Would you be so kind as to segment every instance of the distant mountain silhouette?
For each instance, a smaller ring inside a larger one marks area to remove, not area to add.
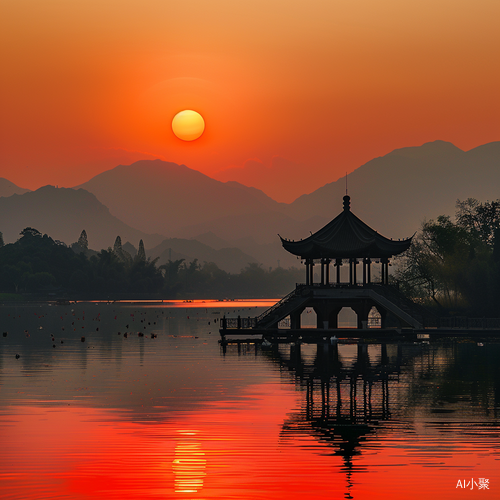
[[[290,203],[300,196],[305,193],[310,193],[322,185],[321,178],[315,175],[303,175],[310,169],[306,165],[293,162],[282,157],[273,156],[270,167],[257,160],[249,160],[241,167],[228,167],[214,174],[213,178],[225,182],[232,180],[245,185],[252,185],[258,179],[259,189],[263,190],[267,195],[276,200]],[[300,185],[296,180],[301,179]]]
[[[138,245],[139,240],[143,239],[146,246],[152,246],[158,244],[163,238],[158,235],[149,235],[143,232],[132,228],[110,214],[108,208],[98,201],[94,195],[82,189],[58,188],[51,186],[46,186],[34,191],[23,194],[0,198],[0,229],[6,243],[14,242],[19,238],[19,234],[25,227],[33,227],[55,239],[70,244],[77,241],[83,228],[87,232],[90,248],[98,250],[113,246],[116,236],[120,235],[123,242],[131,241],[134,245]]]
[[[190,238],[204,244],[216,250],[220,249],[225,248],[231,247],[231,244],[227,241],[221,238],[209,230],[208,232],[195,236],[197,237]]]
[[[31,190],[25,189],[20,187],[8,180],[4,178],[0,178],[0,197],[8,197],[14,194],[23,194]]]
[[[154,258],[159,257],[158,265],[164,264],[171,260],[185,259],[188,263],[198,258],[199,263],[209,262],[213,262],[221,269],[234,274],[238,273],[250,263],[257,263],[256,259],[246,254],[238,248],[223,248],[215,250],[209,246],[194,240],[171,238],[163,241],[162,243],[146,252],[148,257]]]
[[[147,232],[159,232],[167,236],[178,236],[177,230],[186,226],[202,224],[224,216],[230,213],[234,215],[255,214],[276,210],[284,205],[276,202],[257,189],[244,186],[235,182],[223,183],[185,166],[158,160],[142,160],[127,166],[122,165],[100,174],[76,188],[83,188],[94,194],[115,216],[134,227],[138,227]]]
[[[288,265],[292,262],[277,243],[277,232],[287,238],[300,239],[317,230],[341,211],[345,187],[345,178],[328,184],[310,194],[302,196],[289,205],[276,202],[257,189],[246,187],[235,182],[219,182],[185,166],[156,160],[145,160],[102,173],[83,185],[94,193],[115,215],[129,224],[148,232],[160,232],[170,237],[195,238],[208,232],[255,257],[266,266]],[[491,143],[465,152],[448,142],[434,141],[421,146],[397,149],[386,155],[372,160],[348,175],[348,187],[353,212],[387,237],[400,238],[409,236],[417,231],[425,218],[434,218],[441,213],[453,215],[457,198],[475,197],[483,201],[500,198],[500,142]],[[214,248],[218,246],[213,237],[210,246]]]
[[[86,229],[91,247],[98,250],[112,246],[117,235],[136,247],[141,237],[150,251],[168,237],[171,246],[155,249],[154,256],[169,260],[164,252],[171,248],[172,258],[216,262],[221,268],[235,272],[255,259],[267,267],[299,265],[298,261],[282,249],[277,234],[287,238],[300,239],[317,230],[341,212],[345,187],[345,178],[328,184],[310,194],[302,196],[289,205],[276,202],[257,189],[232,182],[223,183],[182,165],[155,160],[143,160],[128,166],[120,166],[99,175],[84,184],[93,194],[80,189],[58,189],[48,186],[33,192],[0,198],[0,228],[6,242],[17,240],[20,230],[31,226],[69,244],[77,240],[82,229]],[[408,237],[419,229],[422,221],[443,214],[454,215],[456,200],[474,197],[482,201],[500,199],[500,142],[490,143],[465,152],[448,142],[436,141],[417,147],[402,148],[368,162],[347,176],[352,211],[384,236],[392,238]],[[188,244],[187,239],[200,239]]]
[[[454,215],[456,200],[472,197],[484,201],[500,198],[500,142],[490,143],[465,152],[448,142],[434,141],[421,146],[398,149],[382,157],[373,159],[348,175],[348,191],[351,198],[351,209],[360,218],[387,237],[400,238],[409,236],[419,229],[422,221],[443,214]],[[331,219],[342,210],[342,198],[345,193],[345,178],[341,178],[307,195],[302,196],[287,207],[289,216],[300,219],[321,215]],[[283,230],[282,236],[289,237]]]

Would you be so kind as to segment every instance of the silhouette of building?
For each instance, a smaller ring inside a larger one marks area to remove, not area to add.
[[[411,301],[407,299],[394,287],[389,284],[389,267],[391,258],[404,252],[410,247],[413,236],[402,240],[389,239],[381,235],[352,213],[350,207],[350,198],[347,194],[343,199],[343,211],[317,232],[302,240],[294,241],[280,237],[284,249],[302,259],[306,269],[305,283],[297,285],[293,291],[272,307],[256,318],[242,320],[223,319],[221,333],[223,339],[230,329],[250,328],[256,333],[276,332],[275,338],[280,335],[290,339],[318,335],[318,329],[323,336],[326,330],[331,330],[330,337],[339,329],[338,314],[344,308],[351,308],[357,316],[357,329],[369,330],[369,314],[378,314],[381,329],[406,327],[417,329],[423,328],[422,311]],[[307,308],[312,308],[316,314],[316,327],[308,332],[301,326],[301,314]],[[341,268],[345,264],[349,265],[348,280],[341,281]],[[320,266],[319,280],[315,281],[314,268],[316,264]],[[289,326],[289,331],[285,333],[281,327],[285,319]],[[374,280],[374,265],[378,265],[379,276]],[[336,270],[331,280],[330,268],[332,263]]]
[[[340,269],[346,260],[349,265],[349,285],[357,285],[357,271],[358,263],[362,263],[362,281],[364,285],[372,282],[371,268],[373,263],[381,263],[381,284],[388,284],[388,271],[390,258],[407,250],[411,246],[412,237],[398,241],[386,238],[371,228],[350,211],[350,198],[347,194],[343,199],[344,210],[329,223],[321,229],[307,238],[299,241],[286,240],[280,236],[281,241],[285,250],[299,257],[305,262],[306,270],[306,285],[312,285],[314,281],[314,264],[319,263],[321,267],[321,274],[320,285],[330,285],[330,263],[334,262],[336,269],[336,284],[341,284]]]

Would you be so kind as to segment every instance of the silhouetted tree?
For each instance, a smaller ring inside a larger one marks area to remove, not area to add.
[[[35,237],[40,238],[42,237],[42,233],[36,229],[31,227],[26,227],[28,228],[23,229],[20,234],[23,237],[28,237],[26,238]]]
[[[139,243],[139,246],[137,255],[137,259],[140,260],[145,261],[146,259],[146,255],[143,240],[141,239]]]
[[[122,244],[121,237],[118,235],[115,240],[113,250],[116,255],[119,256],[122,251]]]
[[[4,233],[0,232],[0,248],[4,246],[3,234]]]
[[[126,266],[130,266],[132,262],[132,258],[130,254],[123,249],[122,245],[122,241],[120,236],[117,236],[114,245],[113,249],[113,253],[118,257],[118,259],[126,264]]]
[[[414,239],[410,248],[398,261],[400,265],[396,275],[404,292],[419,300],[432,299],[437,305],[458,308],[467,308],[471,314],[498,315],[498,302],[500,298],[500,248],[498,248],[500,231],[500,201],[481,203],[471,198],[463,202],[457,201],[457,209],[454,223],[449,216],[440,216],[435,220],[424,222],[420,232]]]
[[[85,229],[83,229],[77,243],[84,252],[88,250],[88,239],[87,234]]]
[[[457,200],[456,207],[456,224],[466,230],[473,238],[491,246],[494,244],[494,232],[500,229],[500,200],[482,203],[472,197],[464,201]]]

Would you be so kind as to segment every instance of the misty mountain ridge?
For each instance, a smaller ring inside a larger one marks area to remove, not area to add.
[[[159,243],[163,238],[158,235],[150,235],[129,226],[110,214],[109,209],[99,202],[94,195],[82,189],[58,188],[51,186],[44,186],[35,191],[30,191],[23,194],[0,198],[0,229],[6,243],[13,242],[17,240],[21,231],[28,226],[47,234],[55,240],[63,241],[68,245],[77,241],[83,229],[87,232],[90,248],[99,250],[103,248],[112,247],[117,235],[120,235],[123,241],[130,241],[138,245],[140,238],[144,240],[145,245],[153,246]]]
[[[276,209],[281,205],[260,191],[234,182],[222,183],[186,166],[159,160],[142,160],[129,165],[121,165],[95,176],[87,182],[75,188],[82,188],[94,194],[100,202],[109,207],[111,213],[133,227],[140,227],[147,232],[159,232],[167,236],[174,236],[178,230],[186,226],[203,223],[230,214],[254,214]]]
[[[490,143],[465,152],[448,142],[436,141],[418,147],[398,149],[382,157],[373,159],[349,174],[347,179],[352,211],[384,236],[398,238],[410,236],[419,229],[423,220],[434,218],[442,214],[454,215],[457,198],[463,200],[472,197],[482,201],[500,199],[500,142]],[[289,215],[297,218],[329,213],[330,220],[342,210],[342,198],[345,193],[345,178],[341,178],[307,195],[302,196],[289,205]]]
[[[210,253],[225,249],[238,248],[243,255],[234,254],[235,262],[225,266],[239,266],[245,259],[254,258],[266,267],[298,265],[297,260],[285,252],[279,242],[278,233],[285,238],[300,239],[319,229],[341,212],[346,185],[343,177],[297,199],[291,204],[277,203],[258,189],[244,186],[236,182],[220,182],[185,166],[158,160],[143,160],[128,166],[122,165],[94,177],[82,185],[93,191],[93,196],[82,189],[58,189],[48,186],[33,192],[0,198],[0,231],[4,232],[5,241],[14,241],[25,226],[30,226],[68,243],[76,241],[82,229],[87,230],[91,247],[97,249],[111,247],[117,235],[136,246],[142,237],[147,248],[153,248],[166,239],[186,240],[199,238],[210,250],[192,244],[189,250],[169,247],[176,258],[198,258],[201,262],[212,257],[222,263],[221,254]],[[349,174],[347,179],[352,211],[384,236],[397,239],[410,236],[419,229],[422,221],[443,214],[454,215],[456,200],[471,197],[484,201],[500,198],[500,142],[489,143],[465,152],[446,141],[433,141],[417,147],[400,148],[368,162]],[[199,256],[195,255],[193,248],[198,248]]]
[[[0,178],[0,197],[7,197],[11,196],[15,194],[23,194],[30,191],[30,190],[22,188],[18,186],[12,182],[4,178]]]

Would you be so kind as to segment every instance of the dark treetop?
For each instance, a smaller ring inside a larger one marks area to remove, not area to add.
[[[307,238],[299,241],[293,241],[284,239],[280,236],[283,247],[289,252],[305,259],[316,259],[325,258],[336,259],[359,258],[387,258],[402,253],[410,247],[413,236],[399,241],[389,239],[379,234],[362,221],[350,211],[350,197],[346,195],[344,199],[344,210],[334,219],[321,229]]]

